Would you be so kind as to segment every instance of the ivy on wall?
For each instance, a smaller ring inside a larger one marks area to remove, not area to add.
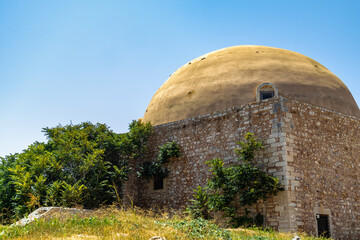
[[[149,180],[156,177],[157,178],[163,178],[167,177],[169,173],[170,173],[168,169],[164,167],[165,164],[169,162],[172,157],[176,158],[181,156],[179,145],[174,141],[170,142],[168,142],[165,144],[159,147],[159,153],[156,161],[147,161],[143,162],[142,166],[140,166],[138,171],[137,174],[139,178],[143,178],[144,179]]]

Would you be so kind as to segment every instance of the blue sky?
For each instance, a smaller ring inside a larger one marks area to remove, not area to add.
[[[359,106],[360,100],[360,81],[358,72],[360,67],[360,26],[359,1],[312,1],[271,0],[203,1],[186,0],[178,1],[163,0],[141,1],[100,0],[96,1],[64,0],[59,1],[37,0],[29,1],[11,0],[0,0],[0,156],[21,151],[34,141],[45,141],[41,128],[86,121],[106,123],[116,132],[126,132],[129,121],[142,117],[145,110],[153,95],[173,71],[192,59],[211,51],[235,45],[262,45],[282,48],[301,53],[321,63],[341,79],[348,86]]]

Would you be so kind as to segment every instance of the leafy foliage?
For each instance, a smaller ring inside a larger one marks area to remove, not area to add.
[[[180,148],[178,144],[174,141],[170,142],[168,142],[162,146],[160,148],[158,156],[158,161],[163,164],[168,163],[171,157],[180,157],[181,153],[180,152]]]
[[[149,180],[150,179],[156,177],[164,178],[168,176],[169,172],[169,170],[163,167],[163,165],[169,162],[171,157],[180,157],[181,154],[179,145],[174,141],[170,142],[168,142],[165,144],[159,147],[159,152],[157,161],[151,162],[152,161],[147,161],[143,162],[142,166],[140,166],[138,172],[137,171],[138,177]]]
[[[234,150],[239,156],[239,160],[241,160],[246,163],[248,162],[252,162],[254,159],[256,151],[260,150],[260,149],[264,148],[264,147],[261,142],[257,140],[253,133],[248,132],[245,136],[244,141],[237,142],[240,146],[241,147]]]
[[[189,207],[185,210],[192,215],[192,217],[196,219],[198,218],[202,218],[207,220],[211,218],[210,216],[209,199],[209,193],[208,193],[206,188],[202,188],[201,186],[198,186],[197,189],[193,189],[194,193],[193,197],[195,198],[191,200],[192,204],[188,206]]]
[[[130,170],[128,161],[144,156],[147,140],[152,131],[150,123],[145,124],[139,121],[133,121],[129,127],[129,132],[124,134],[117,134],[113,132],[104,124],[93,124],[86,122],[76,125],[59,126],[52,128],[44,128],[43,131],[47,138],[47,143],[35,142],[20,154],[11,155],[1,158],[0,169],[0,204],[3,220],[7,220],[14,214],[19,217],[31,211],[36,207],[53,205],[66,206],[82,205],[87,208],[97,207],[103,204],[111,204],[116,198],[116,193],[121,187],[122,182],[126,180]]]
[[[218,158],[208,161],[212,175],[208,182],[207,186],[205,190],[199,188],[195,191],[193,203],[187,210],[195,217],[209,217],[209,210],[221,211],[225,217],[230,217],[233,224],[237,226],[246,224],[248,219],[246,207],[255,204],[261,200],[265,200],[269,195],[274,195],[279,191],[283,189],[278,179],[271,176],[254,165],[253,161],[256,151],[263,148],[261,142],[257,140],[252,133],[247,133],[244,140],[238,144],[242,147],[234,151],[239,154],[240,163],[232,166],[224,166],[223,160]],[[239,209],[244,209],[244,213],[239,213]]]

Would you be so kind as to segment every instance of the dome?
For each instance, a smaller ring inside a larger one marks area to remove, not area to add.
[[[353,97],[343,82],[326,68],[312,59],[298,53],[282,49],[262,46],[235,46],[214,51],[194,59],[175,71],[159,89],[153,97],[145,113],[143,120],[150,121],[153,125],[157,125],[189,118],[257,101],[257,88],[264,83],[268,83],[275,87],[279,96],[287,97],[333,110],[342,113],[360,117],[360,111]]]

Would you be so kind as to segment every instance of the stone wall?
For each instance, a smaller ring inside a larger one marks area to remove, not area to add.
[[[296,101],[289,101],[288,105],[293,131],[286,134],[289,152],[293,159],[287,163],[290,168],[289,176],[298,182],[291,187],[293,199],[291,204],[296,207],[296,224],[300,230],[316,235],[317,231],[316,214],[324,214],[329,215],[331,236],[337,239],[360,239],[360,167],[360,119],[335,112],[327,109]]]
[[[138,204],[143,207],[184,209],[192,198],[193,190],[198,186],[206,186],[206,181],[210,176],[208,167],[205,162],[214,158],[222,158],[227,164],[236,163],[237,159],[234,150],[247,132],[252,132],[264,142],[265,149],[258,154],[258,165],[273,175],[278,177],[283,184],[288,185],[286,175],[286,152],[284,115],[287,110],[283,103],[284,99],[280,97],[259,103],[248,104],[243,106],[171,123],[155,126],[153,135],[150,140],[148,159],[155,160],[158,152],[158,147],[166,142],[175,140],[181,147],[182,156],[177,159],[173,159],[167,164],[170,174],[164,181],[164,188],[160,190],[153,190],[153,182],[140,182]],[[283,223],[288,224],[289,220],[287,193],[284,192],[266,202],[265,214],[268,225],[276,229],[288,230],[289,226],[282,227]]]
[[[170,174],[164,181],[164,188],[160,190],[153,190],[153,182],[138,181],[134,176],[127,184],[126,188],[132,188],[130,196],[137,205],[144,207],[183,209],[189,204],[196,186],[206,186],[206,181],[210,176],[207,166],[205,162],[214,158],[222,158],[228,164],[236,163],[237,157],[234,152],[237,142],[241,141],[246,132],[253,132],[265,144],[265,149],[257,154],[257,164],[270,174],[279,178],[286,190],[266,201],[264,212],[259,212],[265,215],[266,225],[281,231],[303,231],[317,236],[316,214],[327,214],[330,218],[331,236],[337,239],[360,239],[360,179],[359,175],[360,161],[360,119],[335,112],[330,110],[293,100],[277,97],[258,103],[253,103],[230,109],[176,122],[155,126],[154,133],[149,141],[149,148],[147,160],[156,160],[159,146],[169,141],[175,140],[181,147],[182,157],[172,160],[167,164]]]

